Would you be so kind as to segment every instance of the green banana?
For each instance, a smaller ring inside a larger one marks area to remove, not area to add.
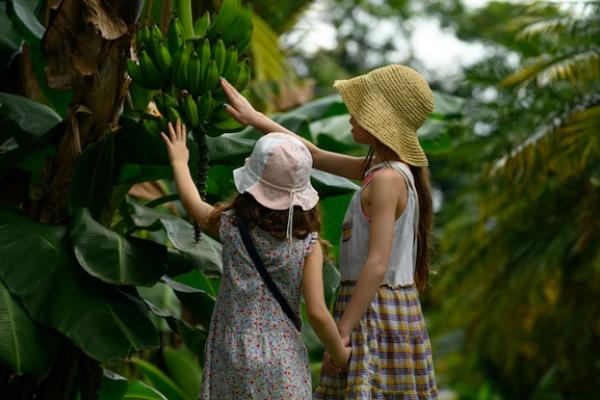
[[[152,87],[148,86],[151,90],[152,88],[157,89],[163,87],[167,82],[164,76],[161,74],[153,63],[151,58],[146,50],[142,50],[139,55],[140,67],[142,73],[146,82],[152,85]]]
[[[238,73],[236,78],[235,83],[232,83],[236,89],[240,91],[244,90],[248,83],[250,79],[251,70],[250,69],[250,61],[247,56],[238,66]]]
[[[232,117],[226,111],[224,106],[224,102],[220,102],[215,105],[214,106],[212,111],[210,120],[213,124],[227,120],[228,119]]]
[[[217,64],[215,60],[210,60],[206,73],[205,78],[205,90],[212,90],[216,88],[219,82],[220,76]]]
[[[237,45],[238,53],[241,54],[247,53],[246,52],[250,44],[253,32],[253,24],[249,24],[251,25],[244,31],[244,35],[239,41]]]
[[[168,28],[167,37],[168,47],[171,53],[175,53],[179,49],[181,48],[184,42],[183,26],[180,20],[176,17],[171,20]]]
[[[159,29],[158,25],[153,25],[150,29],[152,39],[157,41],[159,42],[163,42],[164,40],[164,35],[160,28]]]
[[[178,102],[176,98],[167,93],[163,93],[165,104],[168,107],[173,107],[177,108],[178,106]]]
[[[209,33],[209,38],[215,39],[231,28],[235,18],[240,8],[240,0],[224,0],[221,5],[220,11],[214,19],[211,27]]]
[[[210,90],[197,99],[198,111],[198,117],[199,121],[204,122],[208,117],[211,111],[213,106],[213,102]]]
[[[226,60],[227,52],[223,39],[218,39],[215,44],[213,48],[213,57],[217,64],[218,70],[220,76],[223,72]]]
[[[239,9],[236,14],[235,19],[231,25],[230,29],[227,29],[223,36],[226,41],[228,45],[240,43],[244,39],[247,37],[248,31],[252,29],[252,23],[253,9],[251,4],[246,4]]]
[[[136,44],[138,51],[144,49],[149,48],[151,43],[151,38],[150,29],[146,26],[144,26],[137,31],[136,36]]]
[[[168,109],[165,104],[165,100],[164,95],[160,94],[156,96],[155,96],[153,100],[157,108],[161,115],[165,116],[167,114],[168,110]]]
[[[188,75],[189,67],[189,61],[190,57],[187,51],[184,50],[180,58],[179,63],[178,69],[176,73],[174,82],[178,88],[183,89],[189,89],[189,73]]]
[[[165,45],[162,43],[158,45],[158,48],[154,55],[154,59],[161,73],[162,73],[168,80],[171,74],[171,69],[173,60],[169,51]]]
[[[197,19],[194,24],[194,31],[196,38],[201,38],[205,37],[207,33],[210,26],[210,12],[206,11],[203,16]]]
[[[182,102],[182,107],[184,112],[185,118],[190,128],[194,128],[199,125],[198,107],[196,103],[193,98],[193,96],[188,94],[189,95],[185,96]]]
[[[128,59],[126,68],[129,75],[135,83],[143,87],[148,88],[152,85],[147,82],[144,75],[141,70],[140,66],[130,59]]]
[[[175,123],[177,119],[181,119],[181,116],[178,110],[173,107],[169,107],[168,110],[168,120],[172,122],[173,123]]]
[[[201,72],[200,91],[206,91],[206,83],[205,78],[208,67],[211,57],[211,51],[210,42],[208,39],[204,39],[201,43],[196,50],[200,62]]]
[[[155,119],[143,118],[142,120],[142,124],[146,131],[151,134],[154,135],[158,136],[160,134],[161,130],[159,122]]]
[[[189,90],[193,95],[197,94],[202,80],[201,71],[201,63],[196,53],[193,53],[188,63],[189,88]]]
[[[228,119],[221,121],[212,123],[213,126],[219,130],[223,132],[231,133],[232,132],[236,132],[243,129],[245,127],[239,123],[234,119],[230,116]]]
[[[231,46],[227,51],[225,66],[223,71],[222,76],[230,82],[237,77],[238,61],[238,52],[236,46]]]

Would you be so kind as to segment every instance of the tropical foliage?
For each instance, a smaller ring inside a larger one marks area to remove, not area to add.
[[[121,9],[118,1],[86,1],[87,12],[70,19],[68,0],[50,14],[50,2],[14,0],[0,2],[0,64],[4,70],[0,88],[0,393],[8,398],[191,399],[199,395],[203,348],[221,272],[220,242],[205,234],[196,243],[193,228],[177,200],[164,146],[147,121],[152,119],[154,91],[130,83],[125,72],[134,33],[142,26],[159,25],[165,33],[180,1],[137,1]],[[435,270],[431,288],[422,299],[431,331],[439,383],[464,399],[586,399],[594,396],[599,368],[597,289],[600,285],[600,121],[600,8],[596,1],[572,8],[543,2],[527,5],[493,1],[478,10],[467,9],[460,0],[416,2],[405,1],[357,2],[332,0],[327,2],[338,31],[339,49],[302,60],[319,86],[376,65],[351,49],[373,49],[366,34],[374,21],[403,22],[422,13],[436,16],[462,39],[483,42],[492,49],[482,61],[466,69],[458,82],[432,82],[433,87],[452,87],[453,94],[435,92],[435,110],[419,134],[430,159],[437,202]],[[251,45],[253,99],[269,103],[272,86],[297,79],[276,37],[290,30],[311,2],[291,1],[282,6],[255,0]],[[336,95],[315,100],[273,118],[326,149],[361,155],[366,150],[351,141],[347,111]],[[205,139],[210,166],[206,182],[206,198],[212,202],[226,201],[234,192],[231,171],[242,164],[260,133],[250,128]],[[324,238],[335,244],[325,266],[326,298],[331,305],[339,279],[335,263],[340,222],[356,183],[316,171],[311,178],[321,197]],[[306,323],[303,332],[315,376],[320,368],[321,345]],[[151,200],[135,196],[131,189],[149,181],[161,188],[162,196]],[[194,1],[194,16],[219,10],[221,2]],[[394,56],[390,39],[377,50],[382,64]],[[199,154],[197,139],[190,135],[192,155]],[[200,160],[193,156],[189,166],[196,172]],[[401,32],[409,36],[411,24],[405,24]],[[111,3],[111,13],[100,5]]]
[[[458,386],[465,398],[592,398],[597,383],[599,353],[593,344],[600,334],[597,319],[600,310],[594,298],[600,281],[599,225],[600,121],[599,51],[600,7],[595,3],[578,12],[545,4],[519,8],[521,13],[506,20],[499,18],[487,29],[500,31],[499,37],[513,37],[500,43],[499,56],[486,59],[466,72],[469,82],[464,89],[484,95],[470,100],[468,128],[477,134],[468,134],[441,164],[442,170],[433,171],[445,187],[448,198],[440,217],[439,274],[432,284],[434,300],[440,305],[443,315],[434,321],[436,332],[447,332],[441,342],[454,339],[456,350],[445,357],[440,372]],[[512,5],[492,3],[472,18],[491,20],[501,10],[514,9]],[[516,68],[509,65],[503,54],[516,51],[521,60]]]

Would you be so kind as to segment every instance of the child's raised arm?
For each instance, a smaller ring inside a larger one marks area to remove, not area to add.
[[[186,142],[187,131],[185,125],[178,119],[174,128],[170,121],[168,125],[169,134],[168,137],[165,133],[161,132],[161,136],[167,147],[169,158],[172,166],[175,181],[183,206],[196,222],[204,228],[212,228],[207,225],[208,218],[214,210],[213,206],[203,201],[200,196],[191,176],[188,165],[189,153]]]
[[[225,110],[242,125],[251,125],[263,133],[278,132],[288,133],[294,135],[302,141],[307,147],[312,155],[314,168],[351,179],[359,180],[362,179],[362,172],[364,161],[364,157],[356,157],[345,155],[323,150],[319,148],[311,142],[303,138],[267,117],[267,116],[254,109],[247,99],[242,96],[228,81],[223,78],[221,84],[228,99]]]
[[[323,291],[322,265],[323,259],[321,245],[317,242],[314,249],[310,255],[306,258],[303,275],[303,294],[307,310],[309,321],[313,329],[321,341],[337,367],[345,367],[350,356],[351,348],[344,345],[336,324],[325,303]]]

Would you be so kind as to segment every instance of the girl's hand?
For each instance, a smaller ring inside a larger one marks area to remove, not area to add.
[[[177,119],[175,129],[170,121],[168,124],[169,137],[163,132],[161,132],[162,138],[166,145],[169,158],[171,164],[180,163],[187,165],[189,158],[189,152],[186,141],[187,131],[185,125],[179,119]]]
[[[323,360],[322,365],[321,367],[323,371],[334,374],[340,373],[342,369],[335,366],[331,358],[331,357],[327,351],[325,351],[323,356]]]
[[[243,125],[251,125],[253,126],[260,116],[260,113],[254,109],[247,99],[242,96],[237,89],[230,84],[225,78],[221,78],[221,85],[227,97],[227,102],[225,105],[225,111],[229,114],[239,123]]]
[[[332,361],[333,367],[337,368],[340,370],[344,370],[347,368],[348,364],[351,354],[351,347],[345,345],[343,353],[334,359],[332,356]]]

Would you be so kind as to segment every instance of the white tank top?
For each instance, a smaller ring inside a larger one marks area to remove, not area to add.
[[[405,164],[400,162],[384,162],[373,167],[367,172],[367,176],[376,170],[385,167],[390,167],[400,172],[406,181],[408,189],[408,197],[406,206],[399,218],[395,222],[392,249],[386,274],[382,284],[393,287],[410,285],[414,284],[414,272],[416,264],[417,248],[416,234],[419,220],[418,198],[414,185],[414,179],[409,167]],[[350,203],[344,219],[340,244],[340,272],[342,281],[357,281],[367,258],[370,226],[370,221],[362,210],[361,199],[361,193],[368,183],[367,181],[354,195]]]

